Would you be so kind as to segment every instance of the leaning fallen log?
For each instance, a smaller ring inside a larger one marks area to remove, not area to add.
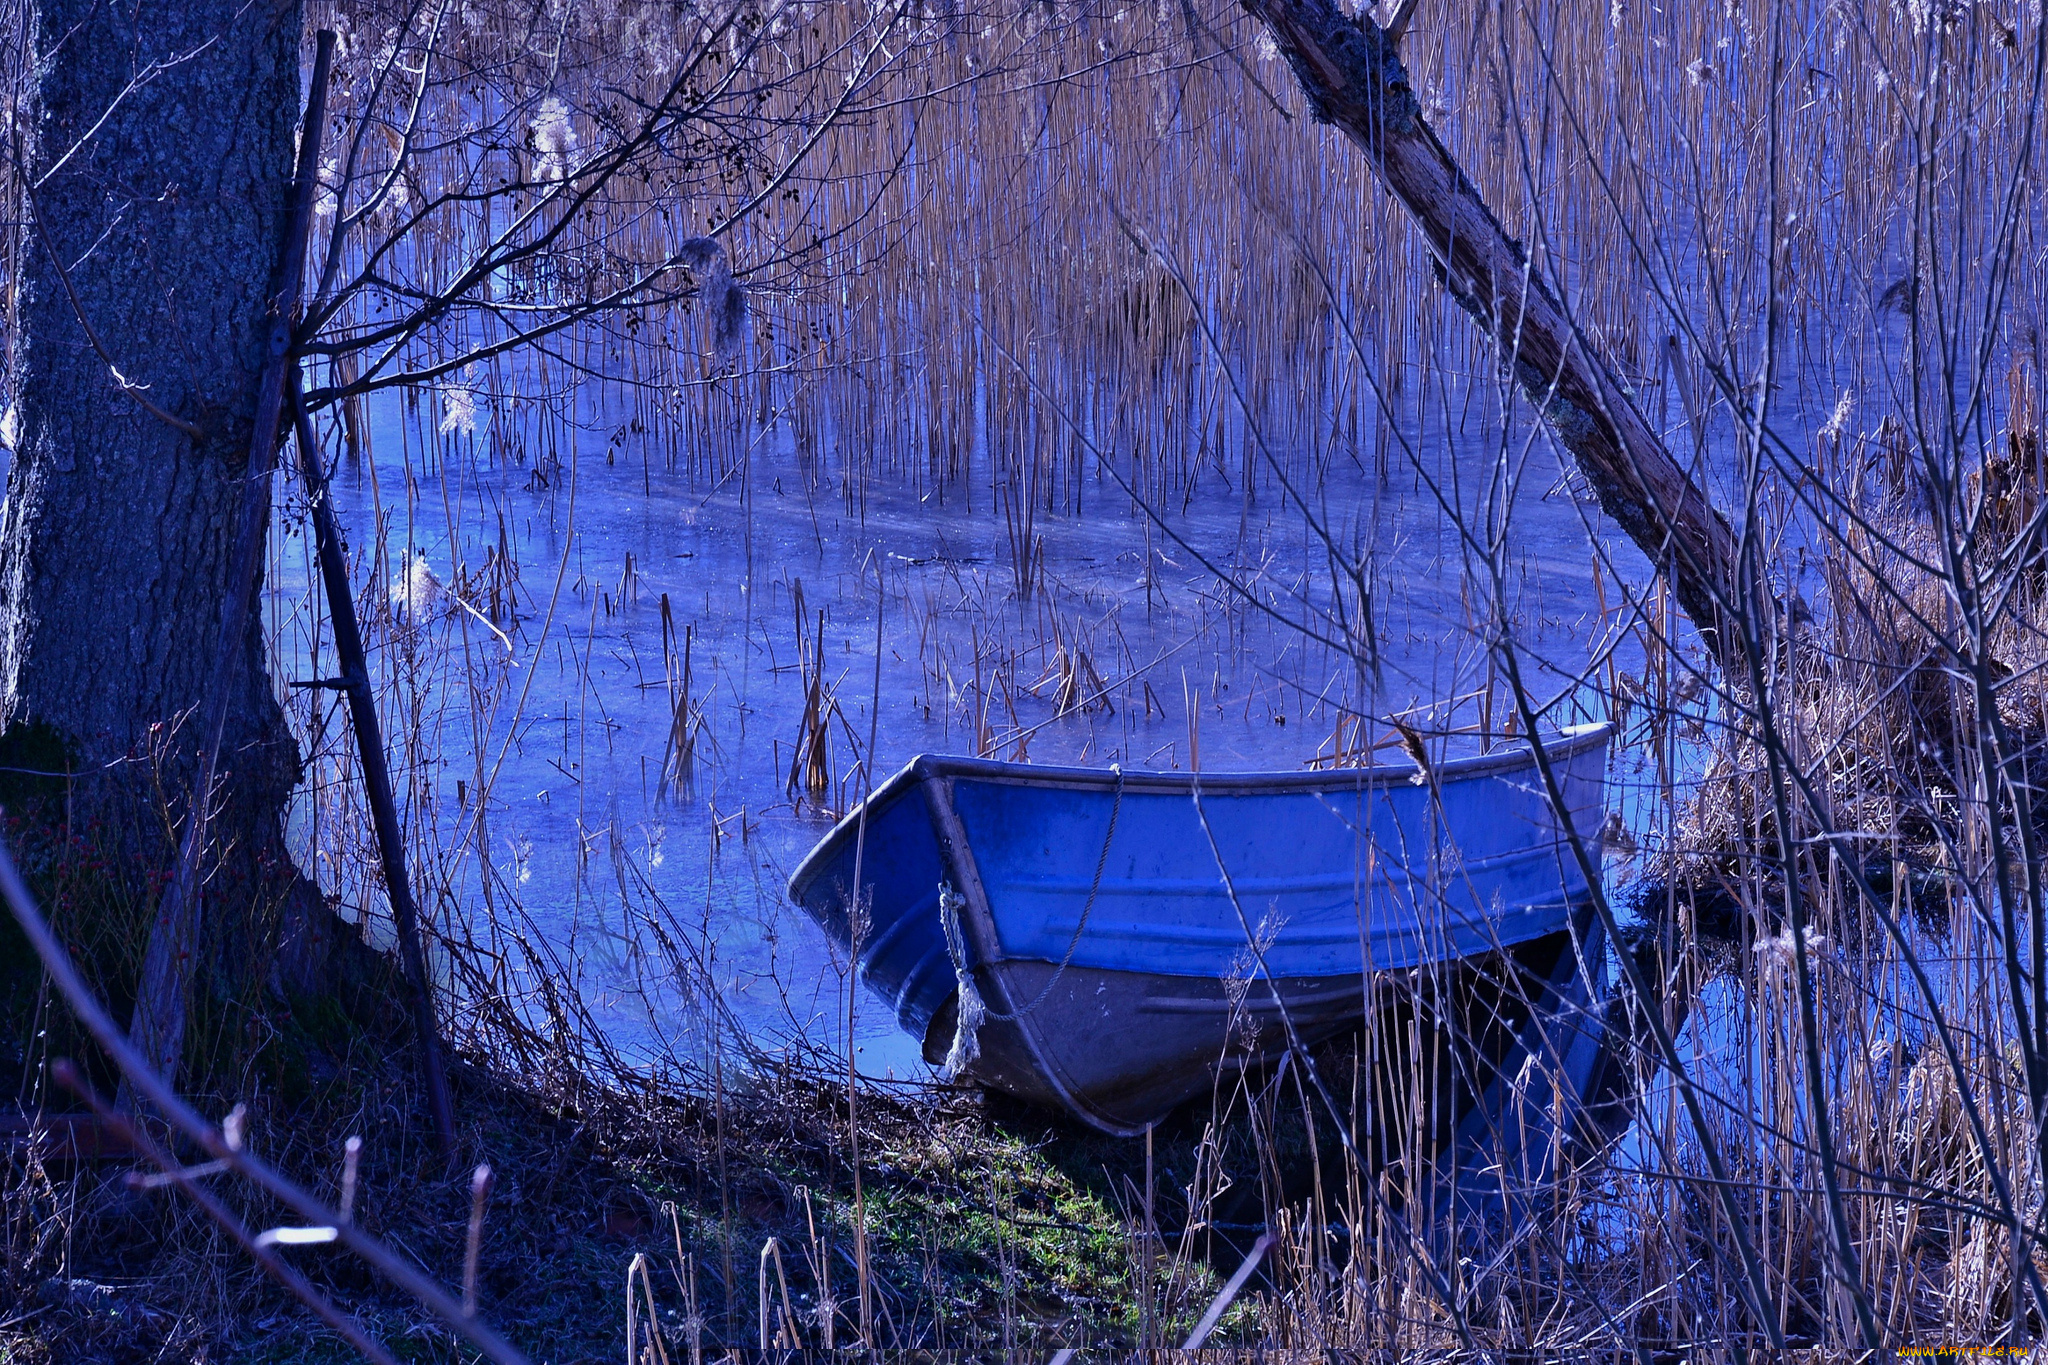
[[[1266,25],[1298,79],[1315,120],[1337,126],[1360,147],[1381,186],[1407,210],[1426,239],[1439,278],[1458,305],[1474,319],[1595,490],[1602,508],[1668,579],[1676,598],[1732,677],[1747,677],[1736,621],[1741,600],[1738,539],[1727,521],[1646,423],[1519,242],[1509,235],[1422,114],[1393,39],[1362,11],[1354,20],[1329,0],[1244,0],[1245,8]]]

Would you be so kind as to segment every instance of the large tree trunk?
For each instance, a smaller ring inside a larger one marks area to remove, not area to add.
[[[1477,321],[1594,488],[1603,509],[1668,577],[1676,598],[1734,678],[1747,677],[1738,625],[1728,613],[1744,611],[1736,538],[1730,526],[1642,419],[1542,278],[1424,119],[1393,42],[1366,14],[1348,18],[1329,0],[1242,0],[1246,9],[1266,24],[1299,81],[1316,120],[1336,125],[1358,144],[1383,187],[1407,209],[1424,235],[1453,299]]]
[[[174,856],[231,587],[229,571],[243,496],[269,497],[268,480],[243,487],[268,338],[265,304],[275,289],[288,208],[299,97],[299,9],[296,1],[192,0],[130,8],[91,0],[47,0],[39,12],[39,117],[26,150],[36,219],[22,247],[20,345],[13,376],[19,437],[0,523],[0,741],[20,766],[70,769],[70,827],[117,858],[138,902],[135,958]],[[289,984],[309,984],[330,927],[282,850],[281,814],[299,763],[264,665],[259,595],[251,594],[233,665],[196,977],[216,1002],[248,1001],[282,969]]]

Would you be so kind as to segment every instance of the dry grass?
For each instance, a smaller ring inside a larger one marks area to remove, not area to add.
[[[1235,1341],[1379,1355],[1471,1349],[1732,1355],[1779,1338],[1845,1350],[1874,1321],[1888,1344],[2032,1342],[2048,1327],[2016,1293],[2009,1224],[2040,1222],[2042,1047],[2019,1019],[2044,930],[2015,818],[2043,737],[2038,179],[2017,187],[2016,239],[1983,230],[2001,212],[2002,176],[2037,136],[2039,16],[2022,5],[1423,5],[1402,48],[1426,112],[1668,440],[1704,454],[1717,499],[1754,534],[1756,571],[1809,610],[1755,625],[1775,669],[1714,685],[1647,567],[1592,527],[1596,613],[1583,648],[1540,662],[1626,721],[1636,960],[1664,988],[1631,1006],[1644,1085],[1626,1136],[1570,1171],[1510,1230],[1430,1227],[1420,1251],[1295,1078],[1255,1077],[1162,1139],[1153,1224],[1186,1226],[1234,1168],[1241,1221],[1283,1232],[1258,1300],[1228,1324]],[[438,39],[421,126],[446,136],[405,141],[407,101],[372,91],[391,53],[367,35],[342,57],[345,115],[370,131],[339,209],[369,208],[338,267],[344,283],[404,225],[403,249],[379,267],[430,297],[522,210],[569,229],[473,289],[374,368],[377,347],[332,361],[336,385],[370,375],[396,393],[353,397],[330,415],[350,450],[430,476],[476,454],[523,470],[572,528],[578,437],[602,428],[607,459],[742,507],[773,480],[857,519],[885,495],[927,500],[999,548],[978,579],[887,570],[892,642],[962,745],[1025,758],[1046,717],[1164,712],[1106,607],[1063,586],[1048,548],[1081,518],[1124,518],[1148,613],[1165,527],[1218,486],[1327,560],[1256,633],[1219,628],[1230,661],[1284,666],[1339,699],[1321,723],[1339,760],[1369,754],[1396,548],[1360,540],[1355,516],[1288,492],[1350,491],[1356,469],[1389,497],[1422,503],[1444,470],[1483,457],[1531,490],[1556,477],[1482,341],[1432,285],[1422,249],[1351,147],[1306,119],[1284,68],[1229,6],[1026,6],[1016,12],[799,5],[730,73],[708,81],[701,143],[665,145],[572,217],[576,157],[597,155],[686,56],[695,30],[640,6],[564,6],[546,42],[511,8],[469,5]],[[828,1058],[771,1064],[734,1047],[701,938],[637,874],[615,816],[582,844],[610,860],[634,968],[680,992],[703,1024],[692,1045],[631,1065],[613,1054],[583,1006],[585,985],[522,914],[520,856],[491,841],[500,734],[521,721],[535,645],[642,592],[639,567],[523,563],[522,539],[484,511],[372,507],[358,581],[381,586],[416,528],[447,536],[462,598],[517,641],[529,672],[508,668],[460,612],[415,630],[393,620],[378,654],[418,866],[436,896],[473,1152],[499,1171],[482,1259],[485,1309],[541,1354],[612,1359],[621,1341],[620,1280],[642,1251],[663,1313],[683,1312],[693,1265],[711,1335],[751,1343],[762,1238],[780,1238],[794,1293],[821,1294],[817,1247],[843,1307],[854,1273],[845,1099]],[[1199,1235],[1153,1248],[1133,1177],[1141,1158],[952,1095],[861,1096],[877,1341],[995,1348],[1077,1339],[1165,1340],[1229,1259]],[[253,1274],[165,1200],[96,1194],[97,1174],[10,1166],[8,1350],[318,1351]],[[402,1072],[373,1046],[273,1040],[328,1081],[249,1073],[263,1140],[308,1174],[370,1136],[366,1215],[451,1278],[460,1265],[467,1190],[408,1145]],[[1454,486],[1480,686],[1433,726],[1496,737],[1518,604],[1490,597],[1486,570],[1517,568],[1512,494]],[[341,900],[378,918],[367,820],[317,697],[297,698],[309,783],[310,869]],[[819,620],[850,594],[795,609],[805,703],[777,781],[797,800],[843,808],[866,739],[839,713]],[[716,784],[712,668],[664,606],[665,782]],[[547,352],[482,353],[505,338],[495,300],[545,313],[683,254],[718,230],[724,253],[583,321]],[[134,1277],[120,1318],[40,1302],[50,1276]],[[341,299],[328,338],[362,337],[402,295],[368,280]],[[1709,1122],[1691,1121],[1642,1021],[1653,1010],[1675,1035]],[[371,449],[363,404],[413,404],[404,449]],[[346,1270],[333,1283],[397,1337],[411,1320]],[[378,5],[338,6],[352,36],[398,21]],[[465,818],[451,820],[435,772],[460,771]],[[793,468],[767,468],[763,438],[786,433]],[[851,91],[847,113],[817,135],[817,114]]]
[[[852,1335],[851,1198],[843,1098],[816,1076],[756,1075],[726,1091],[723,1105],[694,1088],[637,1082],[629,1093],[579,1081],[551,1093],[508,1083],[476,1057],[456,1069],[463,1143],[452,1173],[409,1119],[418,1107],[402,1058],[367,1038],[356,1048],[309,1052],[326,1080],[260,1094],[250,1108],[252,1142],[273,1161],[333,1197],[340,1181],[344,1136],[365,1137],[355,1207],[359,1223],[450,1283],[461,1282],[473,1162],[488,1162],[495,1177],[483,1226],[477,1293],[481,1312],[537,1359],[616,1359],[623,1329],[618,1294],[628,1261],[645,1254],[670,1351],[687,1349],[693,1298],[702,1342],[752,1343],[756,1266],[765,1238],[778,1238],[788,1260],[791,1301],[808,1341],[820,1331],[818,1259],[829,1257],[842,1342]],[[963,1348],[1038,1341],[1087,1321],[1098,1336],[1127,1331],[1128,1242],[1098,1170],[1076,1170],[1048,1159],[965,1096],[868,1094],[861,1104],[876,1313],[888,1340]],[[303,1314],[171,1191],[138,1194],[118,1184],[123,1162],[81,1165],[19,1147],[7,1156],[10,1304],[0,1321],[0,1347],[10,1360],[348,1359],[347,1348]],[[468,1359],[466,1352],[348,1259],[309,1251],[295,1261],[406,1360]],[[223,1195],[255,1227],[278,1220],[264,1201],[223,1186]]]

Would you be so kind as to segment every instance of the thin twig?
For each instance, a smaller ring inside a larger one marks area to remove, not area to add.
[[[254,1235],[218,1198],[198,1181],[206,1170],[225,1168],[225,1161],[209,1162],[205,1168],[185,1168],[137,1125],[99,1096],[68,1059],[59,1059],[52,1065],[52,1077],[81,1098],[113,1132],[162,1169],[157,1177],[128,1177],[137,1188],[152,1188],[159,1183],[175,1184],[267,1272],[368,1359],[381,1365],[396,1365],[392,1357],[364,1329]]]
[[[476,1285],[482,1229],[486,1205],[492,1182],[492,1172],[489,1165],[481,1164],[475,1168],[471,1183],[472,1205],[467,1232],[463,1280],[463,1311],[466,1317],[474,1317],[477,1305]]]
[[[351,1223],[246,1148],[230,1144],[225,1135],[192,1109],[146,1062],[86,984],[30,895],[8,851],[0,846],[0,892],[61,997],[130,1083],[166,1120],[211,1155],[285,1205],[309,1224],[336,1227],[337,1239],[398,1288],[413,1297],[498,1365],[528,1365],[525,1356],[479,1319],[465,1315],[458,1300],[379,1241]]]
[[[1214,1328],[1256,1268],[1259,1262],[1275,1241],[1274,1235],[1268,1231],[1260,1236],[1237,1270],[1212,1302],[1202,1318],[1183,1344],[1182,1351],[1194,1351],[1201,1348]]]
[[[50,236],[28,177],[20,174],[19,157],[17,153],[16,168],[38,236],[70,304],[75,318],[90,345],[105,365],[116,388],[131,398],[150,415],[199,442],[205,441],[205,433],[200,427],[161,408],[147,396],[146,387],[126,378],[90,323],[70,279],[69,274]]]

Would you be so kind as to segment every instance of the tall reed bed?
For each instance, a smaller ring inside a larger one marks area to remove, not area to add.
[[[1286,760],[1371,761],[1396,731],[1489,745],[1576,706],[1625,721],[1620,816],[1608,831],[1637,983],[1607,1020],[1636,1093],[1618,1132],[1590,1132],[1517,1226],[1416,1220],[1433,1195],[1345,1152],[1297,1076],[1247,1076],[1173,1159],[1182,1239],[1164,1238],[1152,1180],[1128,1206],[1139,1340],[1158,1342],[1209,1293],[1225,1223],[1280,1235],[1242,1340],[1337,1350],[1738,1351],[1784,1344],[2028,1343],[2040,1334],[2039,892],[2025,783],[2040,736],[2039,393],[2038,15],[2023,6],[1754,3],[1711,6],[1564,3],[1419,8],[1401,48],[1425,114],[1570,306],[1585,338],[1744,528],[1782,615],[1751,622],[1767,663],[1754,678],[1713,678],[1640,557],[1594,519],[1573,545],[1524,533],[1547,505],[1586,506],[1356,149],[1314,124],[1272,47],[1228,6],[786,7],[730,18],[578,4],[548,23],[475,5],[441,27],[343,6],[362,156],[333,213],[368,212],[343,252],[333,338],[370,337],[407,298],[455,295],[428,328],[334,355],[335,386],[400,380],[360,401],[417,410],[395,452],[337,400],[335,439],[432,477],[357,545],[372,594],[404,576],[381,665],[416,785],[414,830],[440,892],[459,1027],[482,1049],[530,1014],[572,1018],[574,950],[520,925],[523,854],[491,836],[502,735],[537,719],[558,728],[564,769],[604,742],[607,699],[589,664],[596,624],[672,587],[657,564],[538,559],[523,519],[576,531],[578,458],[729,502],[748,529],[734,583],[775,600],[776,638],[796,669],[726,676],[746,697],[799,692],[769,764],[782,800],[839,811],[874,778],[851,667],[831,667],[817,613],[888,608],[882,628],[952,743],[1018,758],[1113,721],[1126,759],[1192,764],[1227,686],[1277,676],[1296,693]],[[660,860],[716,861],[763,803],[716,809],[700,849],[658,848],[600,801],[579,820],[576,860],[611,888],[630,969],[693,1003],[684,1084],[721,1093],[739,1041],[712,921],[655,904]],[[981,565],[865,567],[805,596],[754,518],[770,490],[859,525],[910,509],[984,546]],[[580,175],[681,65],[711,49],[686,129],[573,206]],[[308,702],[319,847],[346,896],[373,908],[348,773]],[[1215,602],[1145,640],[1203,635],[1205,667],[1154,672],[1124,632],[1169,574],[1161,558]],[[704,783],[740,791],[738,719],[685,720],[666,661],[655,670]],[[1460,582],[1455,637],[1399,648],[1427,575]],[[1120,591],[1075,569],[1082,528],[1109,525],[1134,558]],[[410,594],[415,524],[446,554],[439,616]],[[522,470],[530,505],[445,475],[473,460]],[[523,711],[533,669],[574,676],[558,715]],[[493,351],[529,318],[572,318],[548,345]],[[620,1073],[529,1042],[521,1067]],[[1227,1141],[1241,1142],[1234,1217],[1216,1212]],[[546,247],[478,275],[475,261],[561,225]],[[809,1344],[862,1326],[832,1315],[783,1329]],[[641,279],[618,308],[575,310]]]

